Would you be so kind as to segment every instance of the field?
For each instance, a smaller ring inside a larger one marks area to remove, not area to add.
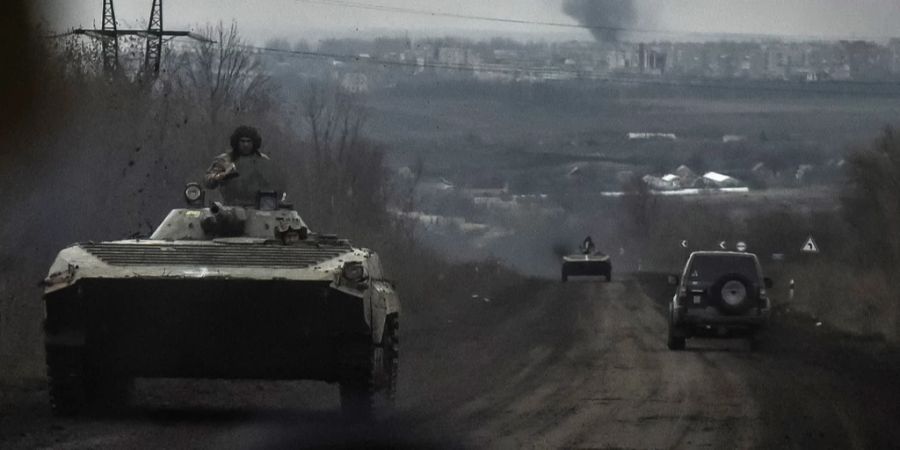
[[[885,125],[896,123],[900,113],[900,101],[879,96],[788,92],[776,95],[769,91],[741,91],[738,95],[700,89],[667,91],[659,87],[651,88],[570,84],[486,86],[459,82],[432,86],[403,85],[371,93],[368,99],[370,132],[377,139],[388,143],[395,165],[406,164],[421,156],[432,173],[458,175],[500,170],[535,169],[602,157],[651,168],[688,162],[692,157],[714,170],[745,170],[746,153],[760,158],[780,153],[786,160],[799,153],[800,163],[818,164],[842,156],[849,147],[870,141]],[[625,136],[631,132],[676,133],[677,142],[640,141],[630,142]],[[743,136],[744,142],[722,143],[725,135]],[[731,153],[740,153],[743,158],[729,158]]]
[[[622,189],[623,175],[667,174],[684,163],[697,172],[720,171],[739,178],[754,189],[750,194],[705,196],[684,201],[708,206],[726,216],[745,218],[773,211],[804,214],[834,210],[838,204],[838,189],[844,180],[841,162],[849,151],[872,141],[884,126],[899,122],[900,104],[896,99],[863,94],[808,92],[774,92],[768,89],[727,91],[697,88],[627,87],[600,84],[488,85],[460,81],[441,84],[410,83],[372,92],[367,99],[369,134],[386,145],[389,166],[396,169],[423,161],[425,180],[447,180],[456,187],[453,201],[423,194],[417,206],[432,214],[459,216],[478,222],[494,222],[521,238],[521,245],[504,240],[495,246],[477,241],[478,251],[468,252],[455,238],[433,237],[453,255],[500,256],[534,274],[549,275],[554,264],[546,262],[535,268],[536,252],[512,250],[535,245],[554,262],[551,246],[579,242],[588,232],[603,236],[605,241],[618,241],[623,227],[617,202],[602,198],[599,192]],[[466,188],[505,188],[504,194],[546,194],[548,199],[537,208],[511,215],[466,206]],[[678,140],[628,140],[629,132],[674,133]],[[772,170],[763,182],[750,170],[761,161]],[[798,181],[796,174],[801,165],[813,165],[812,175]],[[741,137],[739,142],[722,142],[725,135]],[[510,253],[525,253],[520,261]]]

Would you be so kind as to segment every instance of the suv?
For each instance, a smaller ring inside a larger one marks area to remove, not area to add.
[[[751,350],[756,350],[758,346],[757,334],[768,322],[771,310],[771,302],[767,294],[773,283],[770,279],[763,277],[761,267],[756,255],[748,253],[722,252],[696,252],[690,255],[681,277],[673,275],[668,279],[670,286],[677,286],[677,290],[669,306],[668,348],[672,350],[684,350],[687,338],[696,336],[711,337],[745,337],[749,339]]]

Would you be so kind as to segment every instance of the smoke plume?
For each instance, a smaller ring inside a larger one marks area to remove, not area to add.
[[[638,15],[634,0],[565,0],[563,6],[565,13],[579,21],[583,25],[591,27],[590,30],[596,39],[603,42],[617,42],[623,28],[633,27],[637,21]]]

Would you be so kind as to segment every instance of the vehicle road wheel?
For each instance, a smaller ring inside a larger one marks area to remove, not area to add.
[[[376,360],[376,367],[381,368],[380,373],[376,369],[376,387],[380,392],[381,406],[376,402],[376,407],[380,406],[387,412],[395,407],[397,389],[397,385],[399,370],[399,322],[395,316],[390,316],[387,321],[382,341],[381,361]]]
[[[670,330],[668,337],[667,343],[667,347],[671,350],[676,351],[684,350],[686,347],[686,338],[677,336]]]
[[[685,334],[674,322],[674,312],[671,304],[669,307],[668,334],[667,339],[667,346],[670,350],[677,351],[684,350],[686,346],[686,339]]]
[[[611,282],[612,278],[611,277],[611,271],[607,271],[605,275],[606,280],[608,283]]]
[[[359,355],[355,362],[351,362],[344,367],[340,387],[341,407],[345,417],[352,420],[371,420],[389,413],[395,404],[399,363],[399,324],[396,317],[390,317],[387,321],[381,345],[367,344],[366,355]]]
[[[565,269],[563,269],[562,272],[561,278],[562,282],[567,282],[568,278],[568,275]]]

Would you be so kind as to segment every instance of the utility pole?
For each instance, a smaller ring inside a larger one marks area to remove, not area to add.
[[[164,37],[188,37],[200,41],[209,42],[209,40],[188,31],[163,31],[163,17],[162,0],[152,0],[152,4],[149,24],[147,30],[121,30],[117,28],[114,10],[113,0],[103,0],[103,17],[101,29],[76,29],[68,34],[85,35],[100,40],[101,44],[104,70],[108,73],[112,73],[118,70],[118,37],[126,35],[144,36],[147,40],[144,68],[146,72],[157,75],[160,69]]]
[[[104,70],[108,73],[112,73],[116,71],[118,66],[118,33],[114,9],[113,0],[103,0],[103,7],[102,25],[100,35]]]
[[[163,41],[163,17],[162,0],[153,0],[147,34],[144,69],[148,73],[152,73],[157,76],[160,70]]]

